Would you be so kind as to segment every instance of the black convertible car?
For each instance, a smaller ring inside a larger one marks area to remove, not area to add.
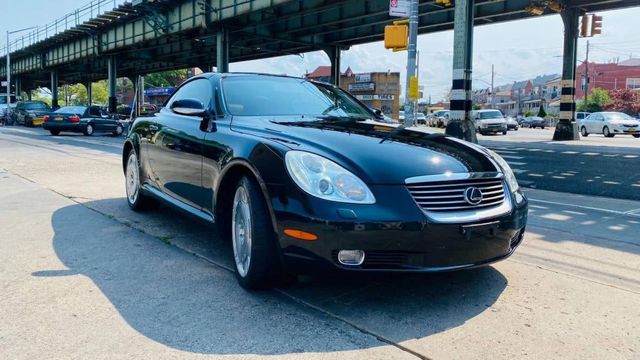
[[[137,118],[122,149],[128,206],[137,211],[149,206],[151,196],[216,225],[223,235],[231,238],[238,282],[246,289],[271,287],[282,273],[312,269],[343,269],[357,271],[447,271],[481,266],[509,257],[523,239],[527,217],[527,201],[507,163],[497,154],[480,146],[440,134],[379,122],[376,114],[345,91],[330,85],[290,77],[253,74],[203,74],[190,79],[179,87],[156,116]]]

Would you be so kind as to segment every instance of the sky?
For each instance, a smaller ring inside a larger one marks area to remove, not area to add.
[[[495,86],[506,84],[545,74],[560,74],[562,66],[563,25],[559,15],[548,16],[476,27],[474,31],[473,88],[489,87],[491,79],[491,65],[495,66]],[[636,22],[640,17],[640,7],[599,13],[603,18],[603,34],[590,39],[590,61],[607,62],[619,57],[620,61],[627,59],[631,56],[640,57],[640,33]],[[430,34],[420,35],[418,39],[418,49],[420,53],[419,71],[420,85],[424,86],[424,98],[431,97],[434,102],[443,98],[451,86],[453,37],[453,30]],[[0,47],[4,47],[6,32],[34,25],[42,25],[62,16],[85,4],[89,0],[0,0],[1,13],[9,12],[0,22]],[[343,72],[349,65],[354,72],[395,71],[400,72],[403,86],[406,67],[407,52],[394,53],[384,48],[382,41],[356,46],[342,53]],[[314,70],[318,65],[330,65],[328,57],[322,52],[313,52],[294,56],[288,56],[230,64],[230,70],[272,73],[299,76]],[[579,39],[578,59],[585,59],[586,39]],[[26,19],[18,15],[29,13]]]

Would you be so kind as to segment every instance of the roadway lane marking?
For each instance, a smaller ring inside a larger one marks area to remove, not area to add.
[[[516,174],[521,174],[526,172],[529,170],[520,169],[516,168],[512,168],[512,171]]]
[[[565,203],[552,201],[542,200],[532,198],[528,198],[529,201],[548,204],[564,206],[591,210],[609,213],[611,214],[631,216],[640,217],[640,214],[636,214],[635,212],[640,210],[640,209],[624,212],[613,210],[594,207],[585,206]]]
[[[495,151],[500,154],[517,154],[519,153],[515,151],[503,150],[496,149]],[[500,155],[504,157],[506,155]]]

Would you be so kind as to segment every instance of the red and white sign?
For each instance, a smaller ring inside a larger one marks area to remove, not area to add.
[[[410,0],[390,0],[389,7],[389,16],[408,18],[410,15]]]

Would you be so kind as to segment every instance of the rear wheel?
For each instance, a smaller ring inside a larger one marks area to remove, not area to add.
[[[131,150],[128,155],[125,172],[126,189],[127,201],[130,208],[135,211],[140,211],[148,208],[151,201],[147,196],[142,193],[140,179],[140,171],[139,162],[135,150]]]
[[[49,130],[52,136],[56,136],[60,134],[60,131],[58,130]]]
[[[92,124],[90,123],[88,124],[87,124],[85,129],[84,131],[84,135],[87,136],[92,136],[94,132],[94,129]]]
[[[633,134],[631,135],[635,138],[640,138],[640,134]]]
[[[582,126],[581,129],[581,135],[584,137],[586,137],[590,134],[587,131],[585,126]]]
[[[615,136],[615,134],[610,133],[610,131],[608,127],[606,125],[603,129],[603,134],[605,137],[609,137],[611,138]]]
[[[258,186],[249,177],[242,177],[237,185],[233,202],[231,226],[233,251],[236,268],[236,277],[240,285],[247,290],[265,289],[273,286],[279,277],[281,269],[276,248],[276,237],[273,229],[264,198]]]

